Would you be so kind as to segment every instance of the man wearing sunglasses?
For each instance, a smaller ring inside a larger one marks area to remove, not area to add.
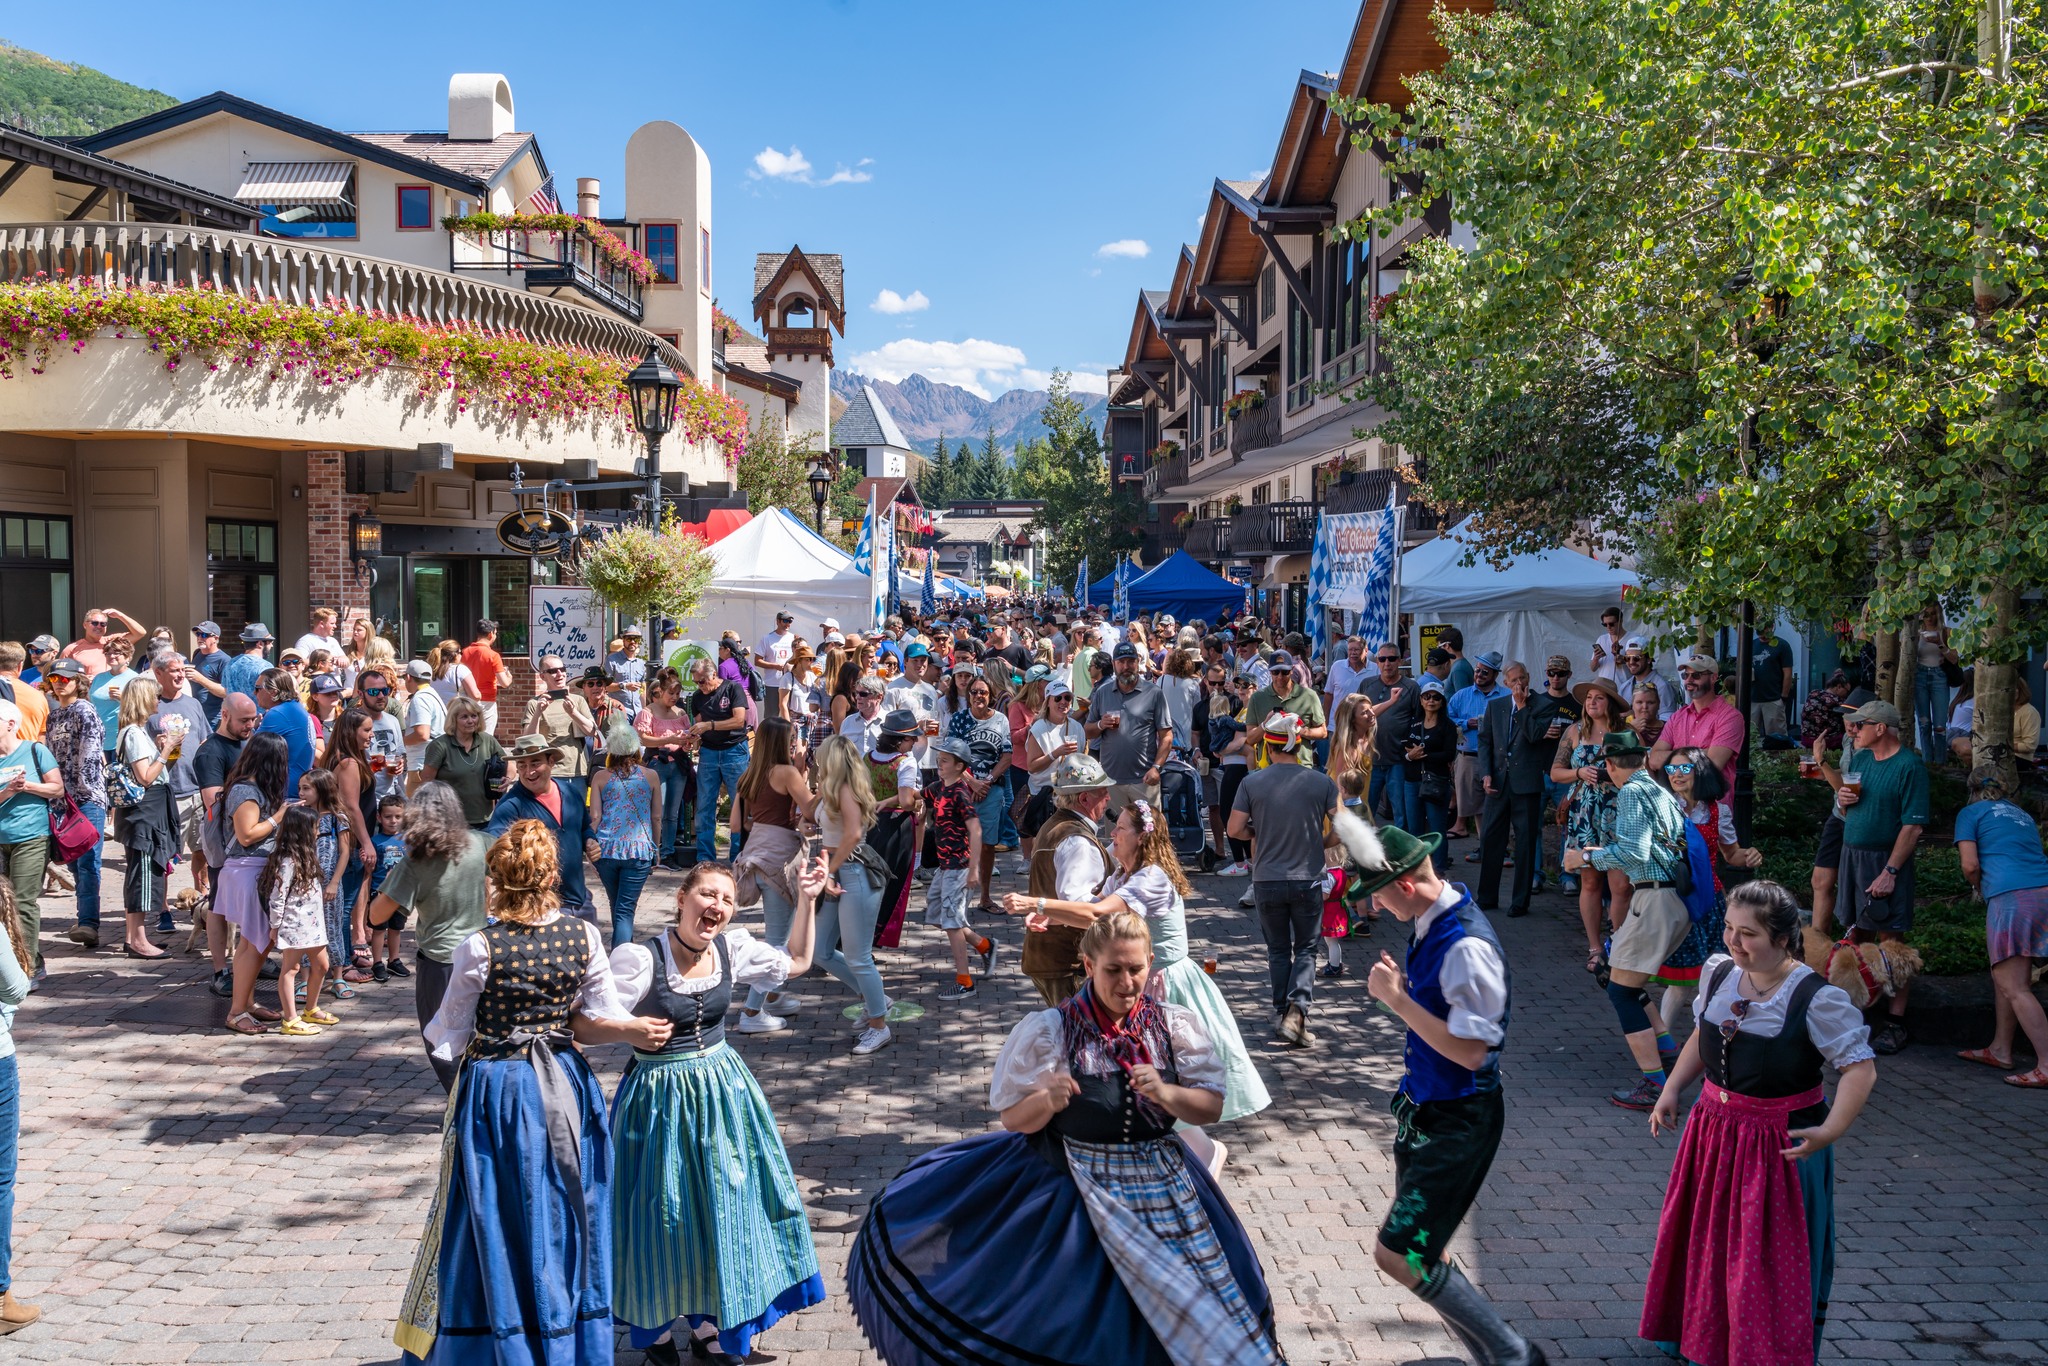
[[[1681,667],[1681,676],[1688,701],[1669,717],[1650,757],[1650,769],[1658,773],[1674,750],[1696,747],[1706,750],[1714,764],[1721,769],[1728,791],[1735,791],[1735,756],[1745,743],[1746,721],[1732,703],[1718,694],[1718,661],[1705,653],[1694,653]]]
[[[1381,643],[1373,653],[1378,675],[1364,680],[1355,689],[1370,700],[1377,720],[1374,744],[1374,758],[1367,797],[1368,810],[1378,813],[1388,782],[1402,770],[1406,737],[1420,720],[1419,686],[1402,680],[1399,646],[1393,642]]]
[[[545,655],[539,660],[536,678],[538,694],[527,702],[522,717],[521,734],[542,736],[557,745],[552,761],[555,778],[580,778],[588,774],[589,738],[599,734],[594,714],[584,696],[570,688],[566,662],[559,655]]]
[[[377,799],[395,792],[403,797],[405,788],[406,751],[400,718],[390,710],[396,691],[395,672],[382,665],[372,665],[359,671],[357,683],[359,703],[372,716],[372,730],[368,751],[372,758],[382,757],[384,766],[374,779]]]

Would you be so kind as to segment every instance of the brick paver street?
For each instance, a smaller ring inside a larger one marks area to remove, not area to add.
[[[391,1361],[390,1328],[431,1186],[441,1096],[418,1051],[410,983],[363,987],[343,1026],[310,1040],[228,1036],[196,956],[147,965],[63,942],[72,907],[63,897],[45,901],[45,945],[53,975],[18,1020],[25,1114],[13,1268],[18,1292],[44,1305],[45,1321],[7,1341],[6,1355],[27,1362]],[[2042,1159],[2048,1104],[1930,1046],[1884,1062],[1873,1106],[1840,1150],[1840,1247],[1827,1361],[2038,1361],[2048,1358],[2047,1162]],[[1455,1249],[1473,1278],[1557,1360],[1662,1361],[1634,1339],[1640,1291],[1673,1142],[1653,1142],[1640,1115],[1607,1105],[1604,1094],[1628,1072],[1609,1008],[1580,967],[1576,915],[1553,895],[1527,920],[1496,920],[1515,972],[1507,1138],[1479,1206]],[[1210,952],[1276,1097],[1266,1114],[1216,1131],[1232,1148],[1226,1185],[1262,1250],[1292,1362],[1459,1361],[1433,1313],[1376,1274],[1369,1253],[1390,1182],[1388,1089],[1399,1073],[1397,1025],[1366,998],[1360,969],[1325,995],[1315,1049],[1296,1054],[1264,1037],[1264,954],[1235,884],[1200,878],[1190,924],[1197,956]],[[778,1114],[807,1201],[832,1299],[767,1335],[764,1347],[789,1366],[846,1366],[871,1361],[842,1296],[844,1256],[870,1194],[919,1151],[987,1127],[987,1073],[1006,1030],[1036,1000],[1015,970],[1018,927],[998,925],[1006,953],[991,989],[963,1006],[932,999],[948,977],[941,940],[916,924],[881,964],[894,994],[930,1009],[875,1058],[851,1058],[844,989],[815,973],[802,988],[814,1002],[792,1034],[738,1041]],[[658,876],[646,904],[671,902],[676,875]],[[1352,944],[1398,948],[1399,931],[1386,920],[1377,939]],[[607,1049],[597,1061],[615,1079],[623,1051]]]

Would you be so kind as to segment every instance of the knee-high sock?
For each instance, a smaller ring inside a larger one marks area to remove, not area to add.
[[[1442,1261],[1417,1290],[1417,1296],[1432,1306],[1474,1357],[1479,1366],[1526,1366],[1539,1359],[1531,1343],[1500,1316],[1484,1295],[1466,1279],[1454,1263]]]

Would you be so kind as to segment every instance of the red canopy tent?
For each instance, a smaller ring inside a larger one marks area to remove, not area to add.
[[[748,523],[753,515],[745,509],[713,509],[705,522],[693,523],[678,523],[678,530],[697,537],[707,544],[716,543]]]

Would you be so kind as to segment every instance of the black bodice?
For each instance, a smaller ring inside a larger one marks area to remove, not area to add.
[[[1809,973],[1792,989],[1782,1030],[1773,1036],[1737,1032],[1732,1040],[1723,1040],[1721,1028],[1705,1022],[1707,1004],[1721,996],[1735,967],[1731,962],[1718,968],[1698,1002],[1700,1050],[1707,1080],[1740,1095],[1769,1099],[1799,1095],[1822,1086],[1824,1059],[1807,1032],[1807,1012],[1812,999],[1826,983],[1818,973]],[[1823,1122],[1829,1110],[1825,1100],[1789,1115],[1789,1127],[1810,1127]]]
[[[697,1053],[724,1042],[726,1016],[732,999],[731,962],[723,933],[712,941],[718,964],[717,982],[699,994],[673,990],[668,984],[669,945],[665,936],[645,945],[655,961],[652,982],[641,1011],[669,1020],[674,1027],[670,1039],[655,1055]]]
[[[1108,1144],[1141,1142],[1164,1137],[1173,1132],[1173,1123],[1170,1119],[1162,1126],[1151,1121],[1135,1104],[1136,1093],[1121,1069],[1109,1075],[1083,1075],[1071,1048],[1067,1059],[1069,1071],[1079,1086],[1079,1092],[1048,1126],[1062,1137],[1086,1143]],[[1173,1085],[1179,1082],[1170,1039],[1162,1028],[1159,1035],[1164,1041],[1163,1055],[1153,1063],[1163,1080]]]
[[[550,924],[536,926],[504,921],[490,922],[482,931],[491,956],[488,977],[476,1007],[475,1026],[465,1053],[474,1058],[506,1058],[521,1053],[533,1036],[551,1035],[566,1041],[570,1016],[576,1004],[592,952],[588,928],[583,921],[563,915]]]

